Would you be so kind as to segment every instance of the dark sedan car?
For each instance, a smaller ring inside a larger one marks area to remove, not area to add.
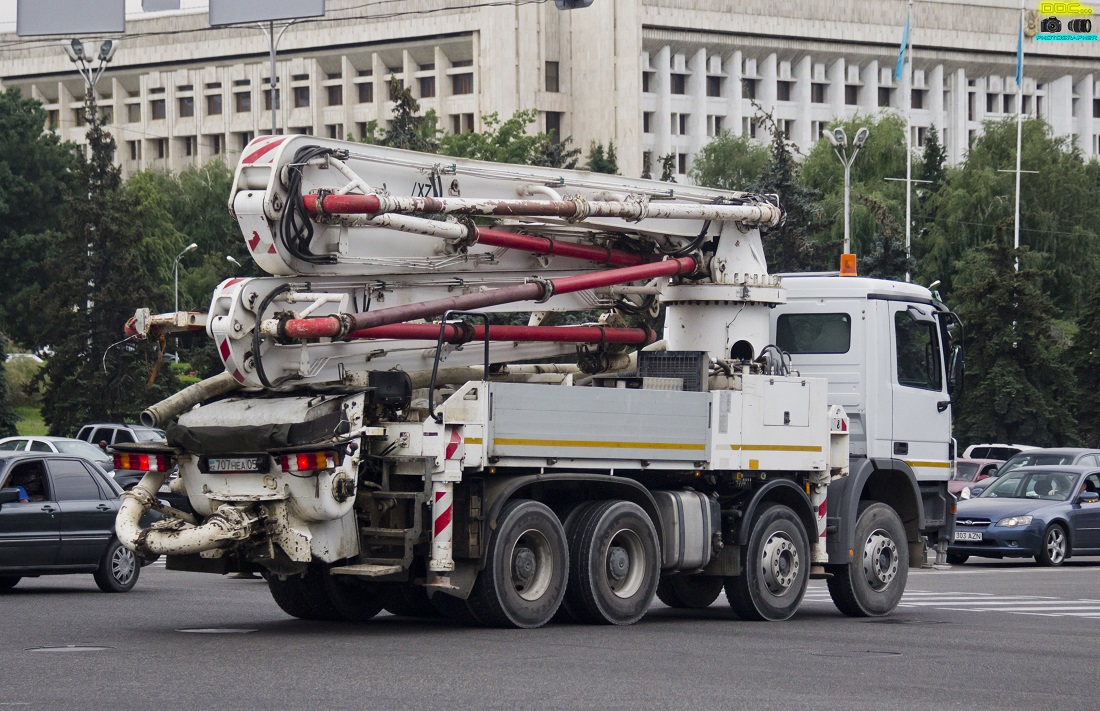
[[[1018,468],[997,478],[977,497],[958,503],[954,540],[948,548],[947,562],[954,564],[964,563],[970,556],[999,558],[1012,557],[1034,557],[1040,565],[1060,565],[1071,555],[1100,555],[1100,468],[1075,466],[1037,466]]]
[[[0,591],[12,588],[24,577],[58,574],[91,573],[98,587],[105,592],[126,592],[134,587],[141,567],[135,555],[120,544],[114,533],[114,523],[120,504],[121,489],[95,465],[83,458],[69,455],[33,452],[12,452],[0,457]]]

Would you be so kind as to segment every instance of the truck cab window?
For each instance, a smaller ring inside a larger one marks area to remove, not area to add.
[[[915,321],[906,311],[900,311],[895,314],[895,325],[898,383],[903,386],[938,391],[942,389],[942,375],[940,365],[941,360],[937,330],[935,322]]]
[[[791,354],[843,354],[849,351],[851,344],[851,319],[847,313],[816,313],[812,314],[783,314],[778,317],[776,331],[776,345],[781,349]]]

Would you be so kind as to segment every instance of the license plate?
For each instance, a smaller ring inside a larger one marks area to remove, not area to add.
[[[983,541],[983,534],[979,532],[956,531],[954,535],[954,541]]]
[[[262,473],[268,471],[268,457],[253,456],[251,457],[211,457],[207,459],[207,472],[212,473]]]

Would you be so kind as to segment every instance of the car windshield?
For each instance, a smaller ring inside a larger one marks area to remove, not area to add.
[[[1057,501],[1066,501],[1076,488],[1077,475],[1065,472],[1035,471],[1017,471],[1002,476],[982,492],[981,498],[1008,498],[1039,499]]]
[[[87,442],[76,440],[55,440],[53,443],[57,450],[62,453],[76,455],[95,460],[101,460],[107,457],[102,449]]]
[[[979,469],[979,465],[967,462],[958,462],[954,480],[959,481],[973,481]]]
[[[1026,466],[1055,466],[1072,464],[1076,455],[1070,453],[1064,453],[1022,452],[1009,459],[1005,464],[1000,467],[1000,477],[1018,468]]]
[[[139,442],[166,442],[166,435],[164,431],[159,429],[140,429],[136,428],[133,430],[136,440]]]

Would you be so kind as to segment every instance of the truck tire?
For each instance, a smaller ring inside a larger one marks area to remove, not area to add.
[[[894,610],[900,601],[906,585],[909,567],[908,541],[899,515],[889,506],[878,502],[864,502],[860,504],[855,531],[855,557],[849,564],[832,569],[833,575],[827,582],[831,598],[838,609],[848,617],[871,617],[884,616]]]
[[[282,610],[293,617],[306,620],[324,620],[331,621],[344,619],[333,603],[326,590],[321,571],[315,566],[310,566],[304,574],[282,578],[274,574],[267,580],[272,597]]]
[[[334,575],[326,570],[319,572],[324,590],[330,602],[340,618],[351,622],[362,623],[374,618],[382,611],[384,600],[383,590],[381,584],[365,582],[350,576]]]
[[[117,539],[112,537],[96,571],[92,576],[100,590],[104,592],[113,593],[127,592],[134,587],[139,577],[140,567],[137,556],[131,551],[123,546]]]
[[[0,576],[0,590],[9,590],[15,587],[21,580],[21,576]]]
[[[579,515],[569,541],[570,563],[569,585],[566,594],[569,610],[582,622],[622,625],[633,624],[647,612],[655,594],[660,575],[660,555],[658,538],[652,521],[639,505],[625,501],[604,501],[585,509]]]
[[[479,575],[468,600],[472,613],[487,625],[500,627],[531,628],[540,627],[550,620],[558,609],[566,589],[569,557],[562,524],[547,506],[539,502],[521,499],[508,503],[499,515],[497,529],[488,548],[486,565]]]
[[[715,602],[723,590],[724,583],[723,578],[715,576],[687,575],[673,575],[661,578],[656,591],[657,597],[665,604],[672,608],[685,609],[705,609]]]
[[[801,602],[808,584],[810,563],[808,536],[804,526],[793,510],[784,505],[772,503],[761,506],[754,518],[748,543],[741,548],[743,568],[741,576],[725,578],[725,592],[730,605],[740,619],[754,621],[778,621],[787,619],[795,613]]]
[[[563,529],[572,555],[572,543],[578,522],[587,510],[601,502],[581,502],[566,509],[566,514],[563,520]],[[568,624],[582,622],[582,617],[571,608],[571,600],[567,587],[567,592],[553,620],[558,623],[564,623]]]

